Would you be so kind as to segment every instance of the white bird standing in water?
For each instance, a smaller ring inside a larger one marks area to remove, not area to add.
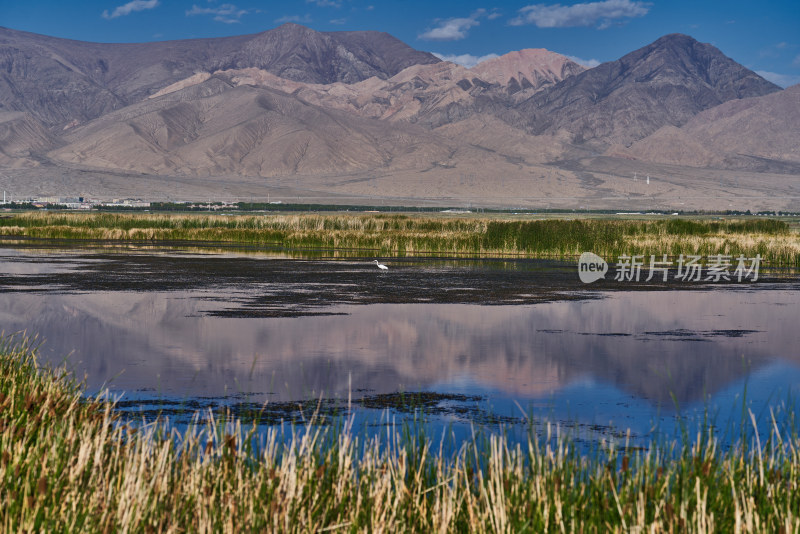
[[[388,270],[388,267],[378,262],[378,260],[374,260],[374,261],[379,269],[382,270]]]

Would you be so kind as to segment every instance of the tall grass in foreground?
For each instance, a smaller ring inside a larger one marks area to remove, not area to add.
[[[0,352],[0,531],[133,532],[223,531],[228,532],[645,532],[797,532],[800,528],[800,439],[774,428],[769,440],[722,449],[710,434],[704,434],[693,444],[652,447],[646,452],[622,453],[612,445],[600,447],[589,457],[579,455],[570,440],[562,437],[513,446],[501,437],[464,445],[458,452],[447,456],[419,435],[390,430],[374,438],[357,437],[347,426],[338,431],[312,424],[299,431],[272,429],[259,441],[253,429],[233,421],[177,433],[164,424],[131,425],[114,412],[114,404],[102,398],[81,399],[79,387],[60,370],[40,369],[34,351],[25,340],[4,339]]]
[[[47,213],[33,212],[0,218],[0,235],[14,235],[42,238],[151,241],[204,241],[283,246],[289,248],[367,249],[382,255],[459,254],[523,255],[533,257],[573,258],[588,250],[608,257],[624,254],[664,255],[695,254],[705,256],[717,254],[754,256],[759,253],[765,262],[776,265],[800,266],[800,235],[781,220],[751,219],[716,221],[678,219],[638,220],[606,219],[560,220],[505,220],[478,218],[455,218],[397,215],[328,215],[306,214],[252,216],[80,213]]]

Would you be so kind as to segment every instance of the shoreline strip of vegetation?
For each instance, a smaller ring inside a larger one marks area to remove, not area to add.
[[[99,203],[87,202],[92,210],[112,212],[171,212],[175,213],[210,212],[320,212],[393,213],[474,213],[514,215],[521,214],[545,214],[566,216],[575,214],[599,216],[630,215],[662,215],[701,216],[758,216],[799,217],[800,212],[777,210],[765,210],[754,212],[750,210],[724,210],[720,211],[694,210],[656,209],[645,211],[621,211],[617,209],[581,209],[538,207],[472,207],[436,205],[349,204],[327,204],[277,201],[273,202],[225,202],[221,201],[201,202],[144,202],[139,199],[128,199],[140,204],[132,204],[124,202]],[[24,211],[39,210],[75,210],[74,205],[29,200],[21,202],[12,201],[2,206],[5,211],[20,210]]]
[[[800,528],[800,437],[775,425],[768,441],[721,448],[709,428],[691,444],[627,451],[600,445],[593,456],[580,455],[568,438],[530,439],[527,444],[512,444],[499,436],[466,444],[455,453],[446,456],[420,434],[390,429],[372,438],[354,435],[347,424],[337,430],[312,424],[286,431],[274,427],[261,434],[237,421],[220,422],[179,433],[164,423],[137,424],[124,420],[107,397],[82,398],[80,386],[61,369],[41,368],[28,340],[4,337],[0,345],[0,528],[5,531],[158,532],[198,531],[205,532],[548,532],[797,532]]]
[[[361,250],[384,256],[403,256],[419,254],[467,254],[548,258],[573,258],[588,250],[607,257],[636,254],[677,257],[681,254],[707,256],[719,254],[751,258],[759,254],[766,265],[800,267],[800,234],[783,221],[771,219],[692,220],[683,218],[647,220],[603,219],[558,219],[528,220],[469,217],[465,218],[373,214],[346,215],[342,214],[254,215],[193,215],[84,213],[43,213],[31,212],[0,218],[0,235],[52,239],[154,242],[206,242],[308,248]]]

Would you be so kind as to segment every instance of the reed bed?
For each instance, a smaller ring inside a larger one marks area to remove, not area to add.
[[[0,218],[0,235],[56,239],[221,242],[280,246],[288,248],[317,248],[368,251],[373,255],[400,256],[420,254],[466,254],[552,258],[573,258],[589,250],[610,259],[624,254],[661,255],[677,256],[681,254],[708,256],[717,254],[752,257],[760,254],[765,264],[800,267],[800,234],[782,221],[762,218],[718,221],[680,219],[636,220],[612,219],[582,219],[508,220],[396,215],[301,214],[252,216],[82,213],[40,213],[34,212]]]
[[[186,532],[773,532],[800,531],[800,437],[774,423],[770,440],[721,448],[708,428],[690,443],[630,451],[611,443],[599,444],[593,454],[581,455],[568,437],[554,435],[513,445],[499,435],[466,444],[453,454],[445,454],[420,433],[390,429],[375,437],[357,436],[347,424],[337,429],[311,424],[300,428],[272,428],[263,435],[235,420],[220,420],[179,433],[165,423],[137,424],[123,420],[107,397],[82,398],[80,387],[60,369],[41,368],[29,340],[5,337],[0,348],[0,530],[7,532]]]

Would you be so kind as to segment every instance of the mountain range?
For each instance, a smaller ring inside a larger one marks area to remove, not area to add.
[[[254,35],[138,44],[83,43],[0,28],[0,185],[23,194],[122,196],[123,192],[143,197],[204,198],[212,191],[238,197],[262,197],[271,192],[337,201],[346,198],[475,203],[603,207],[704,205],[703,194],[719,203],[749,197],[753,208],[798,205],[800,168],[799,87],[783,90],[711,47],[679,33],[666,36],[617,60],[588,69],[562,55],[542,49],[526,49],[485,61],[470,69],[416,50],[383,32],[318,32],[292,23]],[[636,173],[655,175],[653,187],[643,188]],[[722,184],[721,193],[710,194],[711,183]]]

